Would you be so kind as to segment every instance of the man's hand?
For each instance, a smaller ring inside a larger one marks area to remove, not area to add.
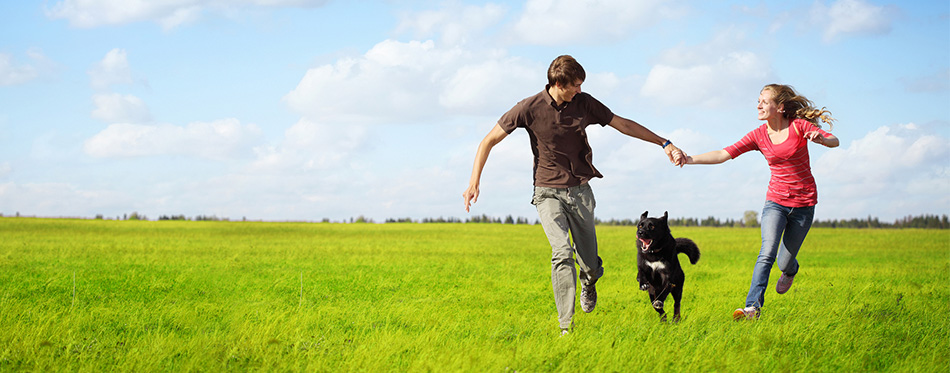
[[[685,152],[680,149],[671,143],[664,150],[673,165],[681,167],[686,164],[688,158]]]
[[[464,202],[466,212],[469,212],[471,204],[476,202],[478,198],[479,192],[479,188],[478,184],[471,184],[462,194]]]
[[[469,186],[462,194],[466,212],[469,212],[471,204],[477,201],[479,194],[479,182],[482,171],[487,161],[491,149],[508,135],[497,122],[492,129],[480,143],[477,150],[470,180]]]

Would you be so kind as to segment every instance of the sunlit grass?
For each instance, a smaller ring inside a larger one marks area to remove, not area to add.
[[[733,323],[730,312],[743,304],[757,250],[759,230],[732,228],[674,228],[674,235],[695,239],[703,253],[698,265],[683,261],[686,278],[682,323],[662,324],[636,285],[635,231],[628,227],[602,227],[597,230],[607,273],[598,285],[600,301],[592,314],[577,313],[574,334],[559,337],[550,282],[550,250],[540,227],[486,224],[345,224],[112,221],[0,218],[0,370],[178,371],[267,370],[446,370],[535,371],[754,370],[787,371],[891,370],[936,371],[950,366],[950,232],[933,230],[873,230],[813,229],[800,255],[802,269],[791,292],[781,296],[769,291],[761,321]]]

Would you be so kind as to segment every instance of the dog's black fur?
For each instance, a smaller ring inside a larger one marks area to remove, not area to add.
[[[640,218],[637,228],[637,249],[638,274],[637,278],[640,285],[640,289],[648,292],[653,307],[660,315],[661,320],[666,321],[666,314],[663,307],[667,296],[672,294],[674,301],[674,322],[680,321],[680,305],[685,277],[677,256],[678,253],[685,253],[692,264],[696,264],[700,257],[700,250],[693,241],[687,238],[674,238],[669,229],[667,212],[660,218],[648,218],[646,210]]]

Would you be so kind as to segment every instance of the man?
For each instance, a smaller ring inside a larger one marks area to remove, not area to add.
[[[462,193],[466,210],[478,199],[481,173],[492,148],[518,127],[527,129],[534,158],[534,194],[532,202],[537,208],[541,223],[552,248],[552,282],[562,335],[569,333],[573,326],[577,274],[574,257],[576,252],[582,286],[581,297],[582,310],[589,313],[594,309],[597,299],[595,284],[604,271],[597,249],[594,214],[595,200],[588,181],[596,177],[603,177],[592,165],[592,151],[587,140],[586,127],[592,124],[609,125],[624,134],[661,146],[674,165],[682,166],[687,159],[680,149],[636,122],[615,115],[603,104],[588,94],[581,92],[581,85],[587,76],[583,68],[572,56],[564,55],[556,58],[548,68],[548,83],[543,91],[519,102],[501,118],[478,146],[469,187]]]

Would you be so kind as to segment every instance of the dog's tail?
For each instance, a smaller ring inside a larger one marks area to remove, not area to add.
[[[688,257],[691,263],[692,264],[696,264],[700,258],[700,252],[698,246],[691,240],[687,238],[675,238],[676,246],[676,253],[685,253]]]

